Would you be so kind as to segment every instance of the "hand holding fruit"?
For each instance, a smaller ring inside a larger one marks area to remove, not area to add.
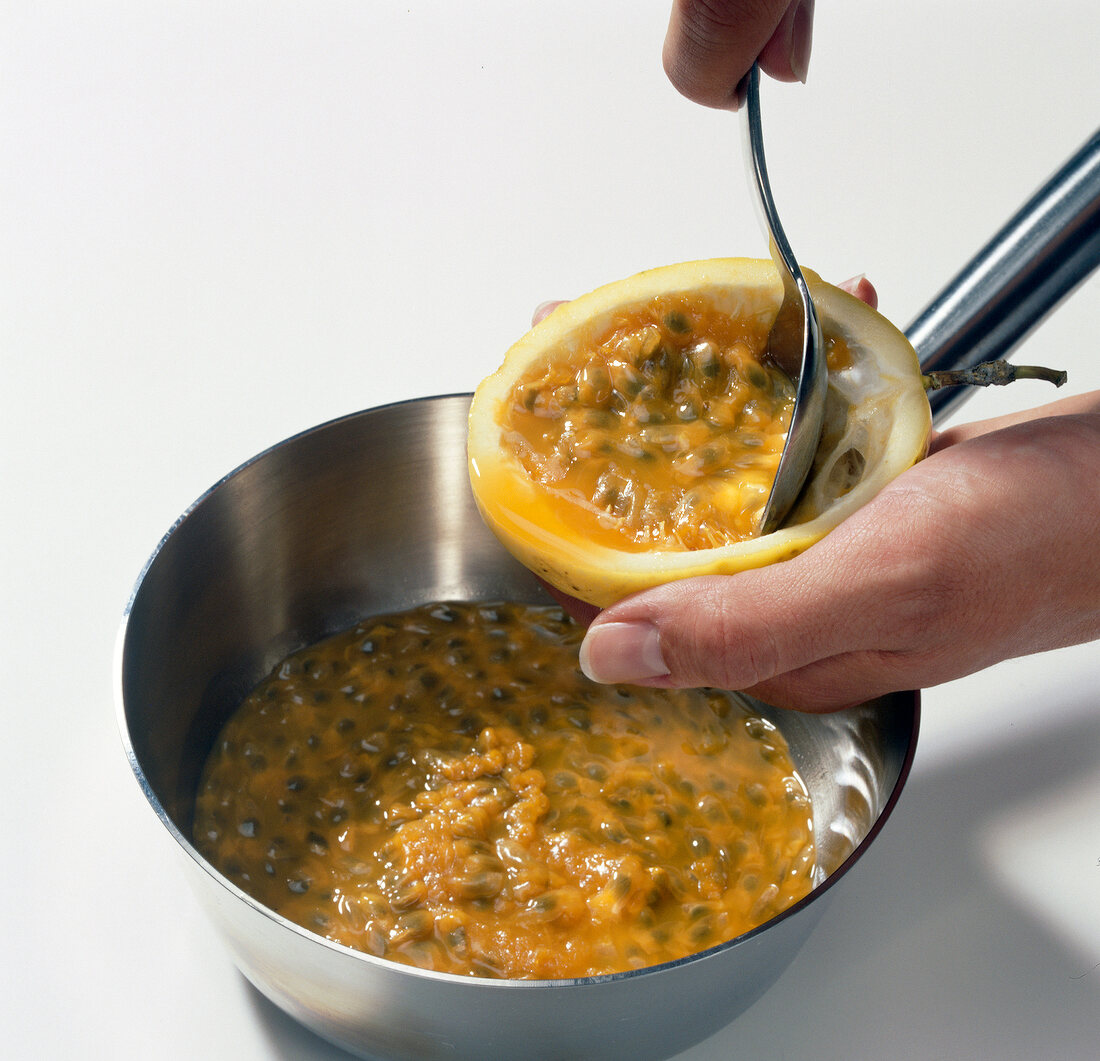
[[[747,691],[773,704],[812,710],[835,709],[892,690],[929,687],[1015,656],[1100,639],[1100,391],[1059,401],[1021,415],[954,428],[935,438],[930,455],[889,484],[880,494],[810,549],[790,561],[732,575],[683,580],[639,593],[603,611],[591,624],[581,652],[584,669],[597,680],[676,686],[710,685]]]
[[[681,580],[633,595],[602,612],[576,601],[564,601],[575,616],[592,623],[580,657],[588,675],[602,681],[684,686],[707,685],[747,690],[772,703],[815,710],[834,709],[894,689],[932,686],[1014,656],[1100,638],[1100,473],[1100,392],[1092,392],[1009,417],[956,427],[933,438],[929,456],[888,485],[879,495],[799,557],[753,571]],[[873,287],[863,277],[840,285],[874,307],[878,299]],[[555,305],[536,310],[536,322]]]

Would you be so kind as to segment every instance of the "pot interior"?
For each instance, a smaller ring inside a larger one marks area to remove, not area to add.
[[[123,726],[133,767],[155,809],[189,850],[194,796],[203,763],[223,722],[261,678],[288,653],[354,624],[360,618],[438,600],[549,601],[532,575],[511,558],[484,526],[469,491],[465,451],[468,394],[410,401],[348,416],[289,439],[241,466],[199,499],[165,537],[137,583],[123,628],[119,676]],[[913,752],[918,714],[916,694],[910,692],[830,715],[802,714],[753,705],[781,728],[814,803],[819,883],[835,873],[873,832],[901,788]]]

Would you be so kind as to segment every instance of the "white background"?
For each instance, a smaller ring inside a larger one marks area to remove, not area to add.
[[[0,1052],[11,1058],[127,1058],[325,1061],[342,1056],[274,1010],[236,973],[186,887],[180,852],[149,810],[123,758],[112,700],[112,648],[123,607],[142,564],[178,513],[228,470],[283,437],[341,414],[407,397],[471,390],[526,328],[533,306],[657,264],[697,257],[765,252],[743,178],[737,118],[688,104],[668,85],[659,63],[668,0],[557,2],[59,2],[0,1],[0,416],[3,675]],[[1100,652],[1095,644],[1009,663],[925,694],[923,730],[911,782],[881,838],[834,895],[827,917],[781,982],[737,1022],[681,1059],[1094,1058],[1100,1051]],[[1099,18],[1094,0],[890,3],[820,3],[808,86],[764,85],[766,135],[777,198],[793,245],[805,263],[834,280],[865,271],[880,287],[882,310],[902,327],[1095,127],[1100,113]],[[1015,356],[1069,369],[1068,393],[1100,387],[1100,287],[1094,277]],[[1025,407],[1053,397],[1041,383],[973,397],[960,419]]]

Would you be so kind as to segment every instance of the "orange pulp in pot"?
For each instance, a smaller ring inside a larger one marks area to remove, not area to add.
[[[779,731],[734,694],[599,686],[582,677],[575,658],[581,631],[557,607],[444,603],[372,619],[285,659],[228,720],[210,755],[195,803],[194,838],[199,851],[233,882],[272,910],[330,940],[397,962],[443,972],[495,978],[571,978],[620,972],[674,960],[740,936],[809,893],[815,864],[810,802]]]

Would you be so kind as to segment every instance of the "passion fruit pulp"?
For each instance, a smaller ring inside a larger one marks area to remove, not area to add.
[[[477,388],[470,410],[468,452],[473,494],[484,519],[508,550],[532,571],[563,592],[603,608],[640,589],[693,575],[735,572],[789,559],[810,546],[925,454],[932,419],[916,354],[902,333],[869,306],[811,273],[806,274],[829,351],[829,387],[825,428],[807,487],[782,528],[764,536],[755,534],[786,433],[792,396],[789,382],[762,355],[783,290],[771,261],[716,259],[662,267],[610,284],[560,306],[509,349],[501,367]]]

